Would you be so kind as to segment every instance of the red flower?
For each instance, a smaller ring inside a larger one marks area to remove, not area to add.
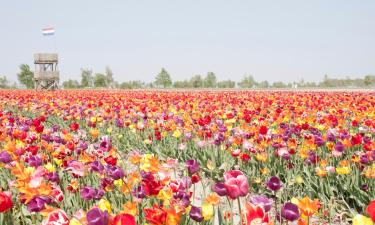
[[[191,178],[193,184],[198,183],[200,180],[200,176],[197,174],[193,174]]]
[[[243,224],[249,225],[253,224],[268,223],[269,219],[268,216],[268,214],[264,212],[262,208],[259,206],[254,207],[252,204],[248,203],[246,203],[246,212],[245,217],[246,215],[246,221],[245,219]]]
[[[12,209],[12,204],[11,195],[10,193],[2,192],[0,192],[0,211],[1,213],[6,211],[10,209],[11,207]]]
[[[106,163],[111,165],[114,166],[117,164],[117,158],[110,155],[111,156],[109,156],[105,158],[104,159],[104,160]]]
[[[250,160],[250,156],[248,154],[244,153],[243,152],[240,156],[241,160],[245,162],[248,162]]]
[[[44,129],[44,126],[43,125],[39,125],[35,127],[36,132],[38,133],[42,133]]]
[[[64,211],[60,209],[53,211],[49,213],[47,218],[44,220],[42,224],[45,225],[57,225],[55,224],[62,225],[69,225],[69,221],[70,222],[68,217]]]
[[[259,130],[259,133],[263,135],[267,134],[268,130],[269,129],[265,126],[261,126]]]
[[[79,124],[75,122],[71,124],[70,123],[70,127],[72,131],[75,131],[79,129]]]
[[[153,178],[149,179],[145,179],[142,181],[142,185],[144,189],[146,194],[150,196],[153,196],[158,195],[159,192],[163,187],[160,181],[155,181],[155,179]]]
[[[159,206],[158,205],[154,205],[153,208],[145,208],[144,211],[146,221],[153,225],[164,225],[166,221],[167,217],[167,212]]]
[[[354,135],[356,136],[352,136],[351,141],[353,145],[360,145],[362,142],[362,136],[359,134]]]
[[[118,214],[120,215],[116,215],[113,220],[110,224],[111,225],[136,225],[136,222],[134,216],[133,216],[129,214]]]
[[[375,200],[372,200],[368,206],[366,210],[367,214],[370,216],[374,223],[375,221]]]

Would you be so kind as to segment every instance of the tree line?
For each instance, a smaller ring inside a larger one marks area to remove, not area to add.
[[[81,76],[80,80],[69,79],[62,83],[62,88],[67,89],[98,88],[105,88],[114,89],[112,88],[129,89],[158,88],[229,88],[244,88],[242,89],[257,88],[261,89],[264,88],[370,88],[375,87],[375,75],[367,75],[361,78],[352,79],[348,77],[343,79],[331,78],[326,74],[321,82],[306,82],[302,79],[297,82],[290,82],[286,83],[282,81],[276,81],[271,83],[266,80],[262,81],[256,81],[252,75],[244,75],[242,79],[238,82],[229,79],[225,80],[218,80],[214,72],[208,72],[205,76],[199,75],[194,75],[189,79],[173,81],[166,69],[162,68],[160,72],[156,75],[153,82],[146,82],[139,80],[135,80],[123,82],[120,83],[114,80],[112,71],[108,65],[103,73],[99,72],[95,73],[90,69],[81,69]],[[17,74],[18,82],[28,89],[34,88],[33,73],[28,65],[24,64],[19,66],[20,72]],[[5,76],[0,76],[0,88],[14,88],[18,85],[10,83]]]

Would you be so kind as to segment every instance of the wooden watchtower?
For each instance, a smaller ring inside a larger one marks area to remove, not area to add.
[[[35,63],[34,79],[35,89],[38,90],[44,89],[47,90],[53,90],[58,89],[59,80],[58,59],[58,54],[52,53],[36,53],[38,54],[34,54],[34,65]]]

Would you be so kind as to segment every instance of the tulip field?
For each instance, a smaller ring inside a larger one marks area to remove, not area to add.
[[[264,225],[287,224],[309,225],[338,224],[375,225],[375,92],[363,91],[207,91],[142,90],[128,91],[82,90],[39,92],[28,90],[0,90],[0,224],[87,225],[210,225]]]

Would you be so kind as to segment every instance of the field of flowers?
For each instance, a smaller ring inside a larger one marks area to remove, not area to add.
[[[241,224],[245,225],[268,224],[343,224],[370,225],[375,223],[375,92],[210,91],[68,91],[40,92],[21,90],[0,90],[0,224],[87,225],[114,225]]]

